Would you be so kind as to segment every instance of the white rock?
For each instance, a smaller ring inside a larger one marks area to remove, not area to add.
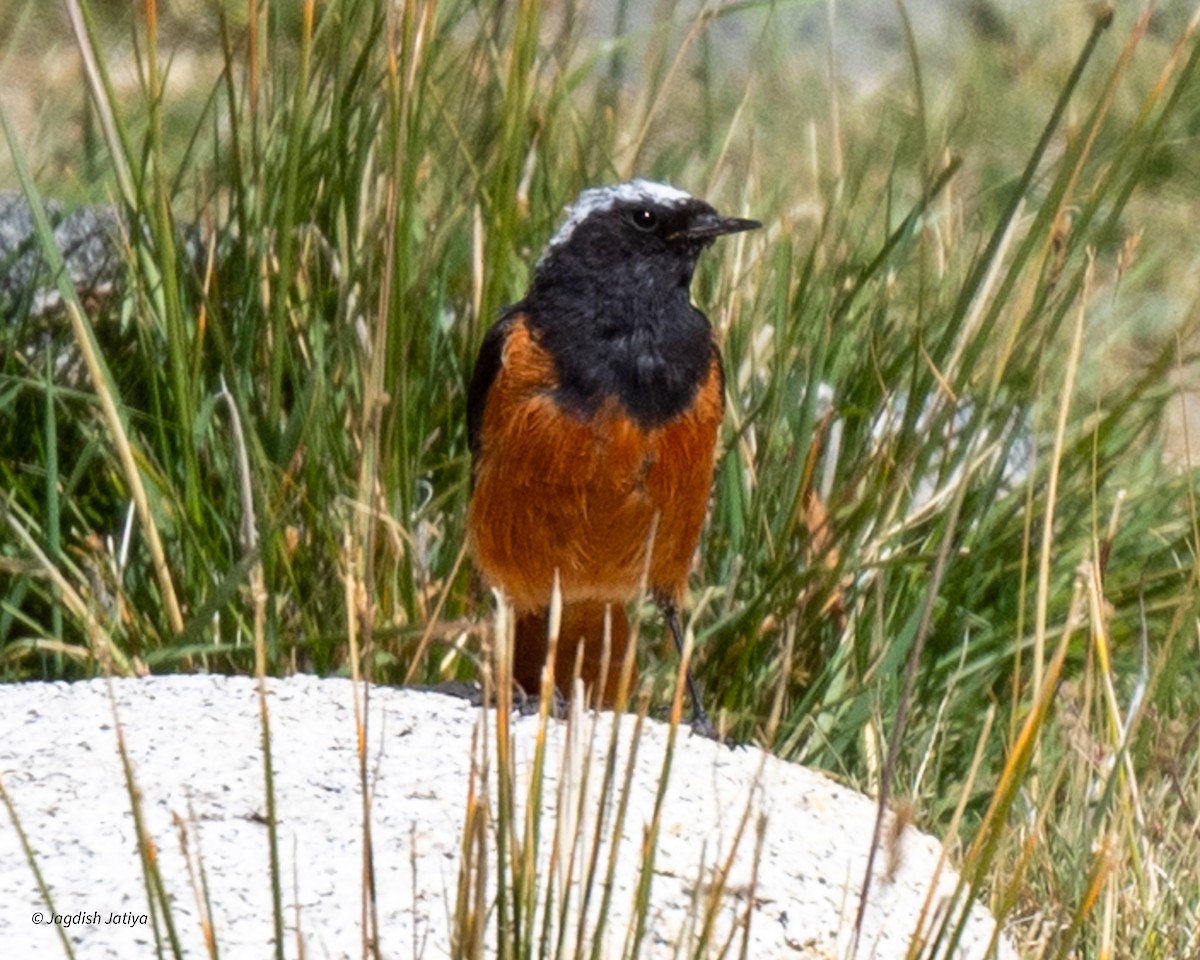
[[[750,749],[731,750],[680,731],[666,793],[646,931],[638,957],[667,957],[699,932],[698,904],[718,894],[717,869],[729,863],[708,955],[716,956],[730,935],[736,957],[743,939],[759,820],[764,826],[747,957],[840,958],[847,954],[873,824],[874,802],[820,775]],[[244,678],[177,676],[112,682],[112,691],[183,950],[191,957],[207,956],[175,817],[186,821],[190,856],[203,863],[221,957],[259,959],[271,954],[273,926],[258,703],[255,682]],[[154,938],[107,683],[0,685],[0,774],[59,914],[77,919],[66,931],[80,960],[150,956]],[[495,715],[438,694],[371,687],[368,728],[375,871],[382,954],[389,957],[449,957],[449,922],[453,914],[474,736],[485,719],[494,745]],[[287,955],[318,957],[361,956],[362,815],[351,682],[300,676],[268,682]],[[616,807],[597,803],[614,716],[601,713],[572,726],[551,723],[541,821],[541,888],[563,895],[563,883],[545,881],[560,795],[578,797],[586,774],[585,830],[589,843],[600,808],[610,836]],[[913,937],[939,854],[936,841],[909,828],[900,843],[900,865],[890,881],[880,854],[858,957],[901,958]],[[633,786],[617,852],[610,916],[601,956],[619,957],[642,864],[642,839],[653,813],[667,739],[667,727],[648,720],[638,743]],[[65,955],[15,829],[0,809],[0,940],[5,958]],[[512,721],[519,798],[525,797],[539,722],[533,716]],[[983,908],[971,908],[956,958],[983,957],[995,924]],[[610,849],[605,841],[583,936],[590,943]],[[942,910],[956,880],[947,867],[936,882],[930,909]],[[624,716],[616,771],[622,779],[635,718]],[[587,844],[576,850],[574,876],[583,875]],[[735,853],[729,857],[749,802],[750,813]],[[575,887],[568,913],[577,918],[580,893]],[[494,939],[495,910],[488,915],[489,939]],[[1016,957],[1002,940],[998,957]]]

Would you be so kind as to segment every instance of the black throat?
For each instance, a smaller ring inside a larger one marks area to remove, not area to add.
[[[691,304],[688,289],[691,274],[647,284],[645,277],[630,276],[619,270],[608,276],[563,276],[560,272],[540,270],[525,300],[510,309],[523,312],[542,346],[554,357],[559,381],[556,397],[566,409],[584,417],[593,413],[609,398],[616,398],[640,427],[647,430],[662,426],[688,409],[710,370],[714,351],[711,328],[705,316]]]

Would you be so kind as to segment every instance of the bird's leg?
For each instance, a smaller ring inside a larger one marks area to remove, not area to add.
[[[686,682],[693,709],[691,724],[693,731],[710,739],[719,739],[718,732],[709,719],[701,700],[689,663],[686,672]],[[669,599],[658,599],[658,606],[670,629],[682,662],[684,650],[684,639],[675,603]]]

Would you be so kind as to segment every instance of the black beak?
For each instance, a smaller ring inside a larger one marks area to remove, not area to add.
[[[705,240],[725,235],[762,228],[762,224],[756,220],[731,217],[723,217],[715,213],[703,213],[694,217],[686,228],[673,235],[668,239],[685,238],[696,240]]]

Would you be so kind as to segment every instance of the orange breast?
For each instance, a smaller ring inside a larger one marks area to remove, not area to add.
[[[706,510],[723,407],[719,361],[716,357],[690,411],[664,427],[645,431],[626,415],[618,400],[608,400],[591,420],[562,411],[551,394],[556,381],[553,359],[535,342],[524,322],[515,322],[504,346],[502,366],[490,388],[485,406],[468,521],[469,544],[480,572],[489,585],[501,587],[520,610],[546,606],[557,568],[565,601],[622,602],[638,594],[652,530],[654,538],[648,582],[653,592],[678,600],[683,590]]]

